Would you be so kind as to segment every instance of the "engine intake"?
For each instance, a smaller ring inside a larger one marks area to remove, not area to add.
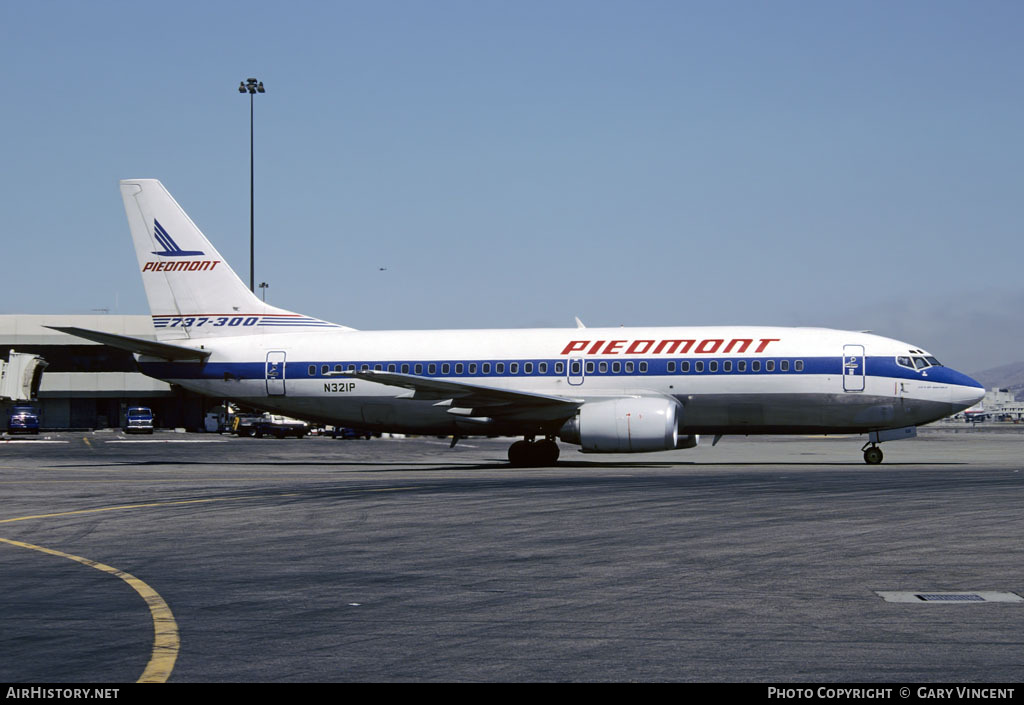
[[[586,403],[578,409],[576,416],[565,422],[559,433],[560,440],[581,445],[583,452],[604,453],[661,451],[696,445],[692,436],[678,437],[678,422],[681,415],[681,406],[672,400],[660,398],[621,398]]]

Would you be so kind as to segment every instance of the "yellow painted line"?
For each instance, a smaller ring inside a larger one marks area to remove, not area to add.
[[[41,519],[84,514],[123,510],[169,506],[173,506],[204,503],[210,503],[242,498],[216,498],[212,499],[193,500],[132,505],[125,505],[110,507],[71,511],[47,514],[32,515],[0,520],[0,524],[10,523],[35,519]]]
[[[72,560],[120,578],[135,590],[145,601],[151,613],[154,627],[154,642],[150,660],[137,683],[163,683],[168,679],[175,664],[180,647],[178,627],[169,606],[157,592],[143,581],[125,572],[89,559],[31,544],[0,537],[2,543]],[[23,516],[0,520],[0,524],[31,520],[123,510],[210,503],[253,498],[249,497],[227,497],[218,498],[137,504]],[[354,492],[386,492],[407,490],[415,487],[394,487],[390,488],[358,489]],[[281,497],[298,496],[302,493],[280,493]]]
[[[166,682],[174,667],[180,646],[178,628],[170,608],[160,595],[143,581],[127,573],[107,565],[96,562],[89,559],[31,544],[0,538],[0,542],[72,560],[120,578],[135,590],[145,601],[151,613],[154,629],[154,639],[151,657],[137,683],[159,683]]]

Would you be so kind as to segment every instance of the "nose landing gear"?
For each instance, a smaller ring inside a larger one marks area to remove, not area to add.
[[[881,464],[883,457],[883,453],[877,444],[887,441],[903,440],[915,438],[917,434],[917,430],[915,426],[909,426],[900,428],[879,430],[869,432],[868,437],[868,441],[862,448],[865,463],[872,465]]]
[[[869,442],[862,448],[865,463],[871,465],[880,464],[883,459],[883,451],[875,443]]]

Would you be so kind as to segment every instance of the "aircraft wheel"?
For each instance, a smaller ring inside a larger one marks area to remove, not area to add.
[[[558,445],[554,441],[545,439],[534,443],[532,448],[533,456],[533,465],[540,467],[556,465],[560,452]]]
[[[524,440],[515,442],[511,445],[508,451],[508,459],[512,466],[517,467],[524,467],[531,464],[532,451],[531,444]]]
[[[864,457],[865,463],[873,465],[881,463],[883,458],[882,450],[876,446],[872,446],[864,451]]]

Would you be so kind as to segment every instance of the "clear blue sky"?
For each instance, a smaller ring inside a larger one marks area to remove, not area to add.
[[[245,280],[248,272],[249,98],[236,92],[240,79],[258,76],[269,91],[256,97],[256,275],[275,305],[364,329],[571,326],[576,314],[589,325],[777,324],[869,329],[917,344],[967,372],[1024,359],[1024,220],[1024,4],[1017,2],[797,2],[576,1],[187,2],[11,2],[0,2],[1,239],[3,246],[3,313],[147,313],[117,185],[118,178],[159,178]]]

